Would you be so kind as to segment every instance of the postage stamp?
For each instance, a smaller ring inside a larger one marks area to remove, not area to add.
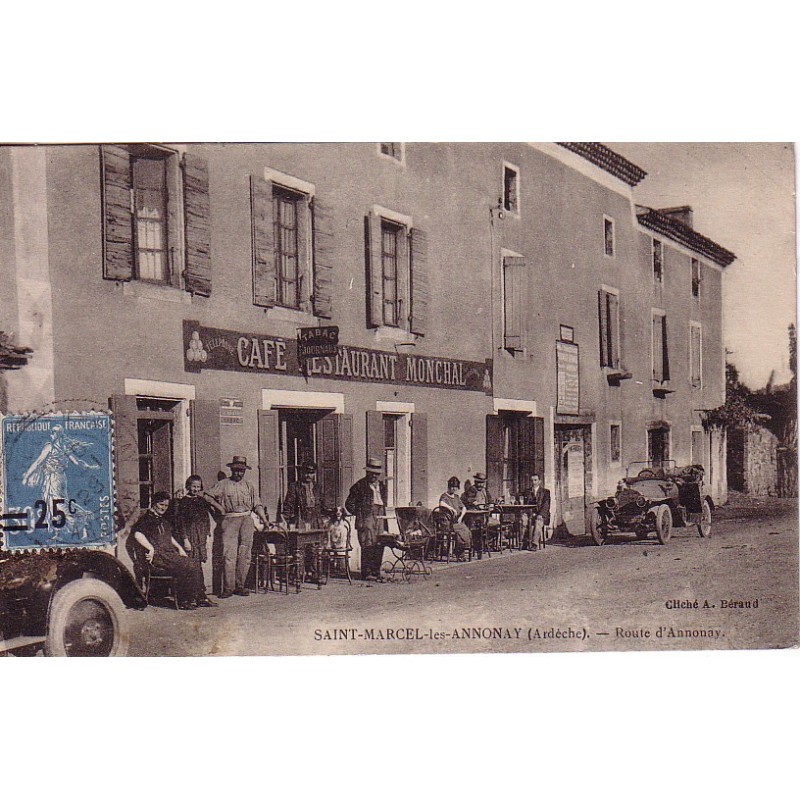
[[[2,506],[0,510],[2,530],[2,549],[10,551],[45,548],[104,546],[110,544],[114,537],[113,514],[112,429],[110,414],[98,412],[77,412],[26,416],[14,415],[2,417],[0,452],[2,456]]]

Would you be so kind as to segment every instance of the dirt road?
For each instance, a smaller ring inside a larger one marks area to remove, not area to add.
[[[277,655],[290,654],[512,652],[592,650],[722,649],[787,647],[798,643],[798,530],[796,501],[740,498],[716,513],[711,539],[701,539],[695,529],[676,529],[668,546],[623,536],[599,549],[582,540],[550,545],[545,551],[505,553],[477,562],[437,567],[429,579],[379,585],[335,579],[320,591],[308,584],[299,595],[271,594],[222,600],[217,608],[185,612],[156,607],[132,613],[131,655]]]

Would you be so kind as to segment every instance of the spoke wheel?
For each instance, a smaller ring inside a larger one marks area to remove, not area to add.
[[[666,544],[670,539],[672,531],[672,516],[671,511],[668,505],[663,504],[658,507],[656,514],[656,532],[658,540],[661,544]]]
[[[129,641],[124,607],[118,595],[108,584],[96,579],[82,578],[68,584],[57,592],[52,601],[45,644],[45,653],[50,656],[121,656],[127,653]]]
[[[600,546],[604,544],[607,536],[606,528],[599,510],[597,507],[592,507],[590,511],[587,523],[588,532],[594,544]]]
[[[710,537],[712,530],[712,514],[710,505],[707,499],[704,499],[702,503],[702,508],[701,519],[697,526],[699,535],[704,538]]]

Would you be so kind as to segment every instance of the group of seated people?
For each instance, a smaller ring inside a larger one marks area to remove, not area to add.
[[[448,480],[447,491],[440,496],[439,507],[452,512],[452,528],[455,538],[454,553],[457,558],[462,558],[472,544],[472,531],[465,521],[468,510],[489,510],[494,507],[486,489],[486,475],[478,471],[467,484],[463,493],[460,493],[461,483],[458,477],[453,476]],[[527,548],[536,551],[542,546],[544,530],[550,523],[550,492],[542,486],[540,476],[534,473],[531,477],[531,485],[520,499],[525,505],[535,506],[529,516],[530,534],[527,538]],[[488,527],[499,526],[499,522],[489,520]]]

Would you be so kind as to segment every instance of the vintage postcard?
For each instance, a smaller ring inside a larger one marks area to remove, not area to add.
[[[794,148],[782,143],[424,143],[187,144],[138,142],[0,147],[0,654],[89,656],[522,653],[623,650],[731,650],[796,647],[799,642]]]

